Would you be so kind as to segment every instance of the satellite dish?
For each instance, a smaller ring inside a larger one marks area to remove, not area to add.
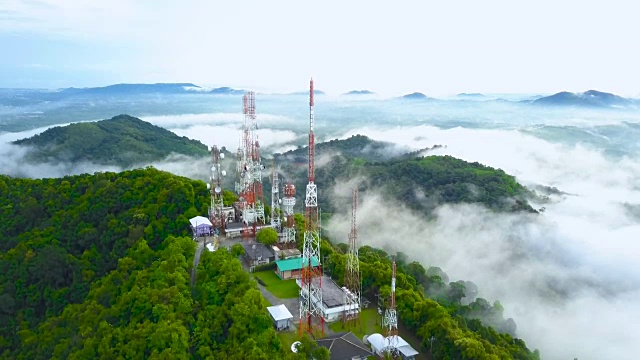
[[[208,151],[211,151],[211,146],[207,146]]]
[[[282,204],[282,199],[278,199],[278,203],[281,204]]]
[[[214,166],[212,166],[211,169],[212,172],[215,172],[216,171],[216,167]]]
[[[212,187],[211,186],[208,182],[206,185],[208,190]]]
[[[265,169],[265,165],[261,165],[261,169],[264,170]]]
[[[226,176],[226,171],[222,170],[224,171],[221,172],[222,176]]]
[[[295,353],[299,352],[298,351],[297,346],[302,344],[301,343],[300,341],[299,341],[294,342],[291,346],[291,351]]]
[[[225,156],[224,153],[220,153],[220,159],[224,159]]]
[[[214,190],[218,195],[222,190],[220,186],[216,186],[216,188]]]

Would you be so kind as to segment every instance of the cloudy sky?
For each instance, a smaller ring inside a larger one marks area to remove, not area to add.
[[[563,90],[580,91],[595,89],[636,96],[640,94],[640,74],[636,67],[640,58],[634,35],[640,33],[640,24],[636,17],[640,6],[631,1],[542,1],[529,2],[488,0],[484,1],[321,1],[217,1],[121,0],[99,1],[67,0],[0,0],[0,87],[37,87],[98,86],[121,82],[191,82],[208,86],[250,87],[257,90],[288,91],[305,89],[309,75],[318,79],[318,87],[333,94],[363,87],[384,94],[393,95],[416,91],[437,95],[465,92],[489,92],[550,93]]]

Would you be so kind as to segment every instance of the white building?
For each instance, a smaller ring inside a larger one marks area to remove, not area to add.
[[[347,306],[345,303],[345,295],[349,292],[346,288],[338,286],[332,279],[325,275],[322,275],[322,304],[321,308],[325,322],[333,322],[339,320],[345,313]],[[313,303],[317,305],[319,302],[313,295],[311,299]],[[297,278],[296,282],[300,288],[301,286],[301,280]],[[349,310],[351,311],[358,310],[357,308]],[[306,293],[306,288],[301,290]],[[314,279],[315,283],[320,279]]]
[[[270,314],[275,326],[277,330],[281,330],[289,328],[293,315],[289,311],[284,304],[279,305],[267,307],[267,309]]]
[[[384,352],[388,351],[389,347],[393,343],[398,352],[398,355],[404,360],[413,360],[418,355],[418,351],[417,351],[403,339],[399,336],[395,335],[392,337],[383,337],[380,333],[375,333],[365,338],[365,342],[368,342],[371,346],[372,351],[379,356],[383,356]]]

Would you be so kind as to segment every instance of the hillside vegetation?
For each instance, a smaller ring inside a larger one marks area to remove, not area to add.
[[[357,135],[344,140],[334,140],[319,144],[316,148],[316,158],[322,160],[316,170],[316,182],[320,188],[319,199],[324,212],[333,212],[329,190],[337,184],[359,177],[364,180],[360,183],[360,191],[379,191],[389,200],[400,201],[409,207],[427,214],[440,204],[449,203],[478,203],[497,211],[520,211],[535,212],[525,198],[535,195],[516,181],[514,177],[500,170],[476,162],[472,163],[449,156],[418,156],[430,149],[411,153],[402,153],[391,144],[372,140],[364,136]],[[307,182],[307,148],[301,148],[284,154],[276,154],[276,162],[287,179],[292,181],[298,189],[303,189]],[[303,201],[304,191],[298,191],[299,201]]]
[[[27,159],[34,162],[79,161],[88,161],[99,164],[127,167],[137,164],[161,160],[173,153],[195,156],[204,156],[208,155],[207,146],[198,141],[179,136],[165,129],[128,115],[119,115],[107,120],[92,122],[76,123],[62,127],[54,127],[30,138],[18,140],[13,143],[20,145],[30,146],[32,151]]]
[[[242,359],[306,359],[305,354],[315,351],[313,342],[305,340],[306,348],[297,355],[283,348],[273,329],[256,284],[242,268],[238,259],[224,251],[202,253],[194,289],[188,285],[196,245],[190,237],[188,218],[206,212],[209,197],[205,184],[149,168],[118,173],[101,173],[53,179],[31,180],[0,176],[0,340],[0,357],[4,359],[82,359],[103,358],[194,359],[217,358]]]

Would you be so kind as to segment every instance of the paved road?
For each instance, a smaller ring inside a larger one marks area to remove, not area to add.
[[[204,249],[204,242],[200,241],[198,242],[197,243],[196,252],[194,257],[194,261],[192,269],[191,278],[191,287],[194,287],[196,279],[197,266],[198,266],[200,259],[201,254]]]

